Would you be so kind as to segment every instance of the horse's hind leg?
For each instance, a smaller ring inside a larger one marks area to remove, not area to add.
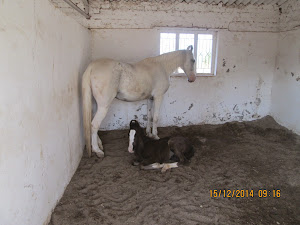
[[[100,125],[102,121],[106,115],[108,108],[106,107],[100,107],[98,106],[97,112],[92,121],[92,151],[95,152],[98,157],[104,157],[104,155],[102,143],[97,133],[100,127]],[[102,150],[100,149],[102,147]],[[100,146],[100,148],[98,147]]]
[[[116,88],[113,86],[106,86],[100,85],[95,81],[92,85],[93,94],[97,103],[97,111],[92,121],[92,151],[96,153],[98,157],[104,157],[103,147],[102,142],[98,135],[98,131],[102,122],[106,115],[110,105],[116,95]]]

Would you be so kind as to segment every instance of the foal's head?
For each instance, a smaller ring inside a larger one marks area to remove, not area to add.
[[[192,50],[193,52],[193,47],[191,44],[187,49],[184,61],[183,66],[183,68],[182,68],[187,76],[189,82],[194,82],[196,78],[195,71],[195,61],[194,56]]]
[[[134,120],[131,120],[130,124],[129,139],[129,144],[128,149],[129,153],[134,153],[136,148],[139,146],[139,142],[141,142],[143,137],[142,138],[143,132],[143,130],[139,124],[138,121]]]

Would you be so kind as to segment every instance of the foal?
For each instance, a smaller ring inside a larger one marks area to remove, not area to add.
[[[188,142],[186,138],[182,137],[168,137],[157,140],[147,137],[144,131],[136,120],[132,120],[130,123],[129,142],[128,152],[134,153],[136,157],[136,161],[133,163],[140,163],[143,170],[144,169],[150,169],[163,168],[162,172],[170,168],[178,167],[176,162],[185,162],[193,156],[194,152],[192,145]],[[169,163],[174,162],[176,163]]]

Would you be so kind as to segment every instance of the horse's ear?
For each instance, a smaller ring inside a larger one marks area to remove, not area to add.
[[[187,51],[188,50],[192,51],[193,50],[193,46],[191,45],[187,47]]]

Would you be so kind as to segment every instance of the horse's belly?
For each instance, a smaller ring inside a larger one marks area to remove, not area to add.
[[[118,91],[116,98],[117,98],[124,101],[131,101],[129,102],[143,100],[151,97],[152,90],[151,86],[152,88],[151,82],[146,79],[140,80],[134,79],[131,77],[122,76],[120,80]]]
[[[128,92],[121,92],[123,91],[119,92],[118,93],[116,97],[116,98],[120,100],[125,101],[131,102],[136,101],[147,99],[151,97],[151,94],[149,93],[144,92],[140,93]]]

